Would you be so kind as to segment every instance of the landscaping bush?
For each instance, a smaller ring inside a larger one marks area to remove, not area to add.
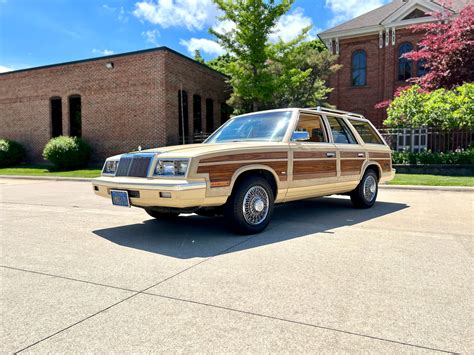
[[[445,164],[449,165],[454,164],[458,164],[469,165],[474,164],[474,149],[471,148],[465,151],[461,151],[441,153],[434,153],[429,150],[417,153],[413,153],[404,151],[400,152],[393,152],[392,158],[393,160],[393,164],[410,164],[414,165],[437,164]]]
[[[25,158],[25,150],[23,146],[19,143],[15,141],[4,139],[0,139],[0,167],[6,167],[10,166],[15,165],[22,162]]]
[[[91,152],[90,146],[83,140],[77,137],[59,136],[60,137],[53,138],[47,143],[43,151],[43,157],[50,162],[54,164],[56,168],[63,170],[67,169],[78,168],[86,166],[89,160]]]

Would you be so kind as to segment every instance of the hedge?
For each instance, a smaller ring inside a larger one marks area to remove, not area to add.
[[[410,164],[414,165],[427,164],[448,164],[446,165],[456,164],[469,165],[474,164],[474,149],[472,148],[465,151],[450,152],[442,153],[434,153],[429,150],[417,153],[405,152],[393,152],[392,158],[393,164]]]
[[[25,160],[25,156],[26,156],[24,147],[19,143],[15,141],[6,139],[0,139],[0,167],[6,167],[15,165],[20,163]]]

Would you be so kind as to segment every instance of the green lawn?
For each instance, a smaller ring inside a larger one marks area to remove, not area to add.
[[[49,171],[47,166],[41,165],[19,165],[19,166],[4,168],[0,168],[0,175],[8,175],[31,176],[47,176],[70,177],[93,178],[100,176],[101,169],[96,167],[92,168],[87,168],[79,170],[65,171]]]
[[[417,174],[396,174],[394,179],[387,184],[392,185],[413,185],[436,186],[474,186],[474,177],[468,177],[446,176],[431,175]]]

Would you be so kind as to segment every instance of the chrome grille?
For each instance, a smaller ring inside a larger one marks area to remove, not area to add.
[[[123,156],[120,160],[118,168],[115,176],[143,177],[147,177],[150,164],[152,160],[153,156],[149,155],[143,156],[145,155],[140,155],[131,155]]]

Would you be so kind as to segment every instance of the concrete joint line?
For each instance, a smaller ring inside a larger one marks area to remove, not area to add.
[[[268,315],[256,313],[248,311],[236,309],[228,307],[205,303],[197,301],[179,298],[147,292],[143,292],[144,295],[153,296],[175,301],[189,303],[197,305],[219,309],[248,315],[258,317],[289,323],[325,330],[361,337],[379,341],[393,343],[405,346],[414,347],[439,352],[453,354],[458,354],[458,353],[451,351],[428,347],[426,346],[408,343],[396,340],[388,339],[370,335],[353,332],[345,330],[309,323]]]
[[[186,268],[152,285],[142,290],[138,291],[127,297],[121,300],[78,321],[45,337],[15,352],[15,354],[22,352],[31,348],[38,344],[47,340],[57,335],[98,315],[105,312],[114,307],[131,299],[140,294],[145,294],[148,290],[166,282],[173,278],[178,276],[187,271],[202,264],[215,257],[225,253],[230,250],[244,243],[253,238],[252,236],[221,251],[216,254]]]

